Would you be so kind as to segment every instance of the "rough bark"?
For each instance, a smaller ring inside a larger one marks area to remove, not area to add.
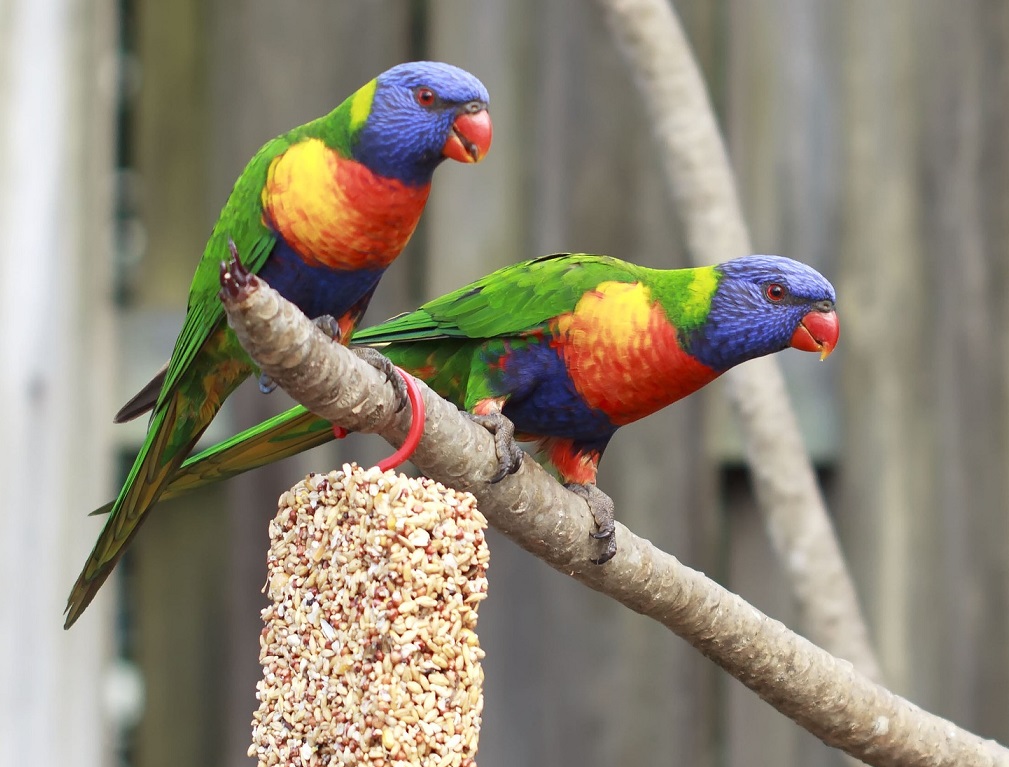
[[[564,489],[528,457],[519,472],[492,486],[487,481],[497,469],[492,436],[421,384],[428,415],[424,436],[412,460],[425,474],[454,488],[472,492],[488,520],[511,539],[558,570],[665,625],[778,709],[827,743],[873,765],[1009,765],[1009,752],[909,703],[767,616],[618,524],[618,554],[608,565],[596,566],[589,563],[599,545],[589,537],[592,519],[584,502]],[[378,433],[396,445],[404,438],[411,416],[408,408],[396,414],[394,393],[382,374],[327,338],[316,326],[257,277],[234,299],[224,298],[229,320],[247,351],[280,386],[311,410],[350,429]]]
[[[853,584],[838,544],[778,366],[773,359],[763,358],[733,369],[726,375],[731,404],[738,415],[758,501],[770,537],[791,583],[807,631],[817,643],[850,662],[870,678],[880,679],[880,671]],[[667,0],[597,0],[627,61],[650,114],[677,216],[681,219],[690,255],[699,264],[718,263],[753,251],[741,211],[733,176],[701,75],[673,8]]]

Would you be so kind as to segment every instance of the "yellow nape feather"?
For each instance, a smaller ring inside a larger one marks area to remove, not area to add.
[[[350,119],[350,132],[352,133],[358,129],[367,119],[371,111],[371,108],[377,86],[377,79],[373,79],[358,90],[351,98]]]

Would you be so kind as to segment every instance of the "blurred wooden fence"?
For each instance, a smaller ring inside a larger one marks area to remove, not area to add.
[[[757,249],[796,257],[822,269],[838,287],[843,331],[840,351],[822,366],[806,355],[782,354],[811,447],[828,481],[827,489],[890,685],[919,704],[983,735],[1009,741],[1009,225],[1009,4],[966,2],[688,1],[676,3],[705,70],[725,132]],[[123,231],[142,233],[120,273],[125,332],[123,397],[169,353],[194,264],[231,183],[260,142],[324,112],[370,77],[400,60],[425,57],[451,61],[478,74],[490,88],[496,139],[484,165],[440,169],[426,218],[407,253],[385,279],[368,316],[374,322],[517,259],[558,250],[585,250],[666,267],[686,264],[643,109],[595,5],[575,0],[400,3],[389,0],[280,4],[263,0],[130,0],[123,8],[124,35],[141,80],[123,123]],[[506,541],[493,537],[490,599],[482,606],[481,635],[489,656],[480,765],[832,765],[840,759],[666,632],[550,570]],[[146,714],[124,744],[137,765],[245,765],[257,665],[266,529],[276,495],[310,469],[325,470],[352,458],[366,463],[387,450],[380,441],[357,438],[162,509],[145,527],[128,561],[119,645],[141,668],[146,684]],[[753,510],[730,421],[715,390],[622,431],[609,449],[600,479],[626,525],[794,627],[789,595]],[[252,386],[236,396],[228,432],[281,409],[282,395],[260,396]]]
[[[106,415],[113,406],[114,311],[109,299],[114,115],[116,66],[114,12],[108,0],[77,3],[67,0],[3,0],[0,4],[0,372],[0,581],[3,593],[0,614],[0,767],[26,763],[96,767],[111,758],[103,684],[114,670],[108,661],[109,601],[95,606],[95,616],[72,636],[59,628],[68,588],[95,528],[80,505],[107,493],[112,476],[112,430]]]

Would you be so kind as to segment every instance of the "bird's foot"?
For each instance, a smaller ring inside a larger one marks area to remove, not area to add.
[[[396,413],[402,411],[409,401],[405,379],[398,373],[396,368],[391,361],[375,348],[369,347],[352,347],[351,350],[357,357],[375,368],[380,372],[385,374],[386,379],[393,387],[397,400]]]
[[[581,483],[567,483],[564,487],[587,502],[598,530],[590,535],[597,540],[605,541],[605,547],[603,553],[597,558],[590,560],[593,564],[601,565],[613,558],[617,550],[615,538],[615,508],[613,500],[599,489],[595,484]]]
[[[258,281],[257,277],[246,269],[241,261],[236,244],[229,238],[228,243],[229,257],[221,262],[220,269],[221,298],[233,301],[239,301],[245,298]]]
[[[263,394],[269,394],[277,388],[278,384],[269,376],[264,373],[259,376],[258,383],[258,387]]]
[[[491,485],[497,483],[505,477],[518,471],[522,464],[524,453],[514,438],[515,427],[513,423],[501,413],[495,413],[480,415],[464,413],[470,420],[486,429],[494,436],[495,448],[499,464],[499,470],[490,480]]]
[[[342,343],[343,333],[336,318],[331,315],[326,314],[315,318],[313,321],[316,326],[326,334],[329,338],[337,343]]]

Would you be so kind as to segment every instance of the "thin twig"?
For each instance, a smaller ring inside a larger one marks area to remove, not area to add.
[[[603,567],[589,563],[599,545],[588,537],[593,525],[585,502],[563,488],[528,457],[519,472],[494,485],[487,482],[497,469],[492,436],[421,384],[429,420],[413,462],[431,478],[476,495],[481,511],[496,528],[556,569],[665,625],[778,709],[825,742],[873,765],[1009,766],[1009,751],[924,711],[866,678],[846,662],[835,658],[698,573],[617,524],[618,555]],[[247,351],[281,387],[315,413],[350,429],[378,433],[394,444],[401,444],[409,424],[410,412],[394,412],[396,395],[382,374],[324,335],[312,322],[258,278],[236,298],[224,300],[230,323]]]

